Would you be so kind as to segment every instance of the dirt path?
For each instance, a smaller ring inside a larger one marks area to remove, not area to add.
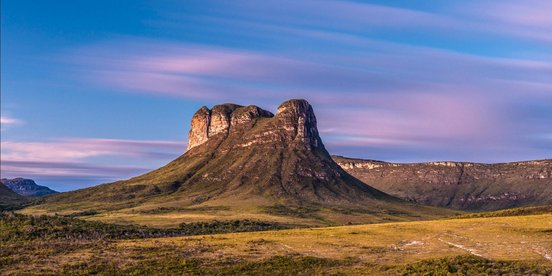
[[[481,257],[483,257],[477,250],[470,248],[467,247],[460,244],[458,244],[443,240],[444,239],[439,238],[440,241],[455,247],[459,248],[468,252],[473,255]]]

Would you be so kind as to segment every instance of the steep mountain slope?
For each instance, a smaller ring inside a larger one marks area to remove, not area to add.
[[[2,178],[4,179],[0,179],[0,183],[4,184],[13,191],[20,195],[27,197],[35,197],[40,196],[57,193],[57,192],[45,186],[38,185],[31,179],[18,178],[10,179]]]
[[[395,196],[418,203],[464,210],[494,210],[513,207],[552,204],[552,159],[532,161],[492,164],[488,164],[461,162],[438,162],[405,164],[368,160],[356,159],[334,156],[333,159],[350,174],[378,189]]]
[[[27,202],[26,198],[14,192],[6,186],[0,182],[0,210],[11,209],[16,208]]]
[[[88,211],[109,212],[109,215],[96,215],[107,221],[132,220],[135,214],[160,214],[195,220],[230,218],[254,218],[292,222],[301,221],[306,224],[324,224],[424,218],[450,214],[450,211],[418,206],[404,202],[368,186],[348,174],[331,159],[318,134],[315,115],[311,106],[305,100],[290,100],[279,106],[276,116],[255,106],[240,106],[232,104],[217,105],[210,111],[206,106],[199,109],[193,117],[187,152],[164,167],[131,179],[47,197],[45,204],[33,208],[59,212]]]

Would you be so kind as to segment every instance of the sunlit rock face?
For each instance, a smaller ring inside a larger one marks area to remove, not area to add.
[[[204,106],[197,111],[192,118],[191,125],[191,129],[189,133],[188,143],[187,148],[188,150],[198,145],[202,144],[208,140],[208,132],[211,118],[210,111],[207,107]]]
[[[301,145],[305,147],[318,147],[321,143],[318,133],[314,112],[310,104],[304,100],[289,100],[279,106],[276,117],[272,113],[255,106],[243,106],[232,104],[215,105],[210,111],[207,107],[200,108],[194,115],[192,119],[188,142],[188,150],[207,142],[210,138],[220,134],[227,136],[243,131],[243,126],[248,123],[260,118],[274,118],[274,122],[267,124],[265,130],[254,135],[241,137],[245,140],[237,146],[248,146],[254,144],[265,143],[269,143],[277,141],[283,141],[290,145]]]
[[[219,134],[228,135],[230,131],[242,124],[250,122],[256,118],[273,117],[273,114],[256,106],[243,106],[232,104],[215,105],[211,110],[204,106],[195,113],[192,119],[188,142],[188,150],[204,143],[210,138]]]

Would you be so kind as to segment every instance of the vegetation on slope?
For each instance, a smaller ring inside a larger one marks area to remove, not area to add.
[[[524,207],[507,209],[489,212],[471,213],[460,215],[453,218],[475,218],[498,217],[519,216],[549,214],[552,214],[552,205],[544,205],[546,206]]]
[[[506,275],[548,275],[552,273],[552,268],[548,267],[538,266],[534,264],[516,261],[495,261],[472,255],[465,255],[461,256],[430,259],[406,265],[396,270],[396,274],[409,275]]]
[[[27,199],[24,197],[14,192],[9,188],[3,184],[1,182],[0,185],[0,211],[5,210],[10,210],[17,209],[22,207],[27,203]]]
[[[2,212],[0,215],[0,241],[6,242],[13,241],[21,241],[38,240],[45,241],[58,239],[85,240],[128,239],[132,239],[197,235],[210,234],[255,231],[275,230],[287,228],[286,226],[267,222],[246,220],[220,221],[193,223],[183,223],[178,228],[168,229],[160,229],[143,226],[133,225],[123,225],[109,224],[93,221],[87,221],[66,216],[32,216],[17,214],[10,212]]]

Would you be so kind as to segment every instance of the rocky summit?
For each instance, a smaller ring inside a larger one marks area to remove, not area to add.
[[[193,187],[197,183],[217,183],[217,188],[225,187],[219,196],[224,195],[227,191],[254,194],[276,199],[316,202],[332,202],[343,201],[354,202],[362,198],[390,198],[390,197],[362,183],[349,175],[332,161],[318,134],[316,118],[310,104],[304,100],[289,100],[280,105],[275,115],[256,106],[243,106],[228,104],[215,106],[211,111],[204,106],[194,114],[192,121],[187,155],[190,157],[210,153],[209,163],[201,169],[209,172],[193,175],[186,183]]]
[[[354,222],[372,222],[385,220],[416,219],[438,216],[450,212],[408,203],[375,189],[351,176],[331,159],[318,133],[316,117],[311,105],[306,100],[289,100],[280,105],[275,114],[255,106],[242,106],[234,104],[217,105],[212,108],[202,107],[193,115],[186,152],[180,157],[161,168],[134,178],[48,197],[43,207],[63,203],[64,208],[82,211],[104,209],[111,212],[155,212],[160,208],[168,212],[177,212],[182,217],[190,210],[210,210],[220,216],[276,219],[293,216],[306,220],[316,220],[318,224]]]
[[[440,162],[412,163],[408,164],[356,159],[334,156],[334,160],[344,169],[352,175],[376,188],[403,199],[423,204],[465,210],[492,210],[516,207],[552,204],[552,159],[518,162],[491,164],[486,164],[467,162]]]

